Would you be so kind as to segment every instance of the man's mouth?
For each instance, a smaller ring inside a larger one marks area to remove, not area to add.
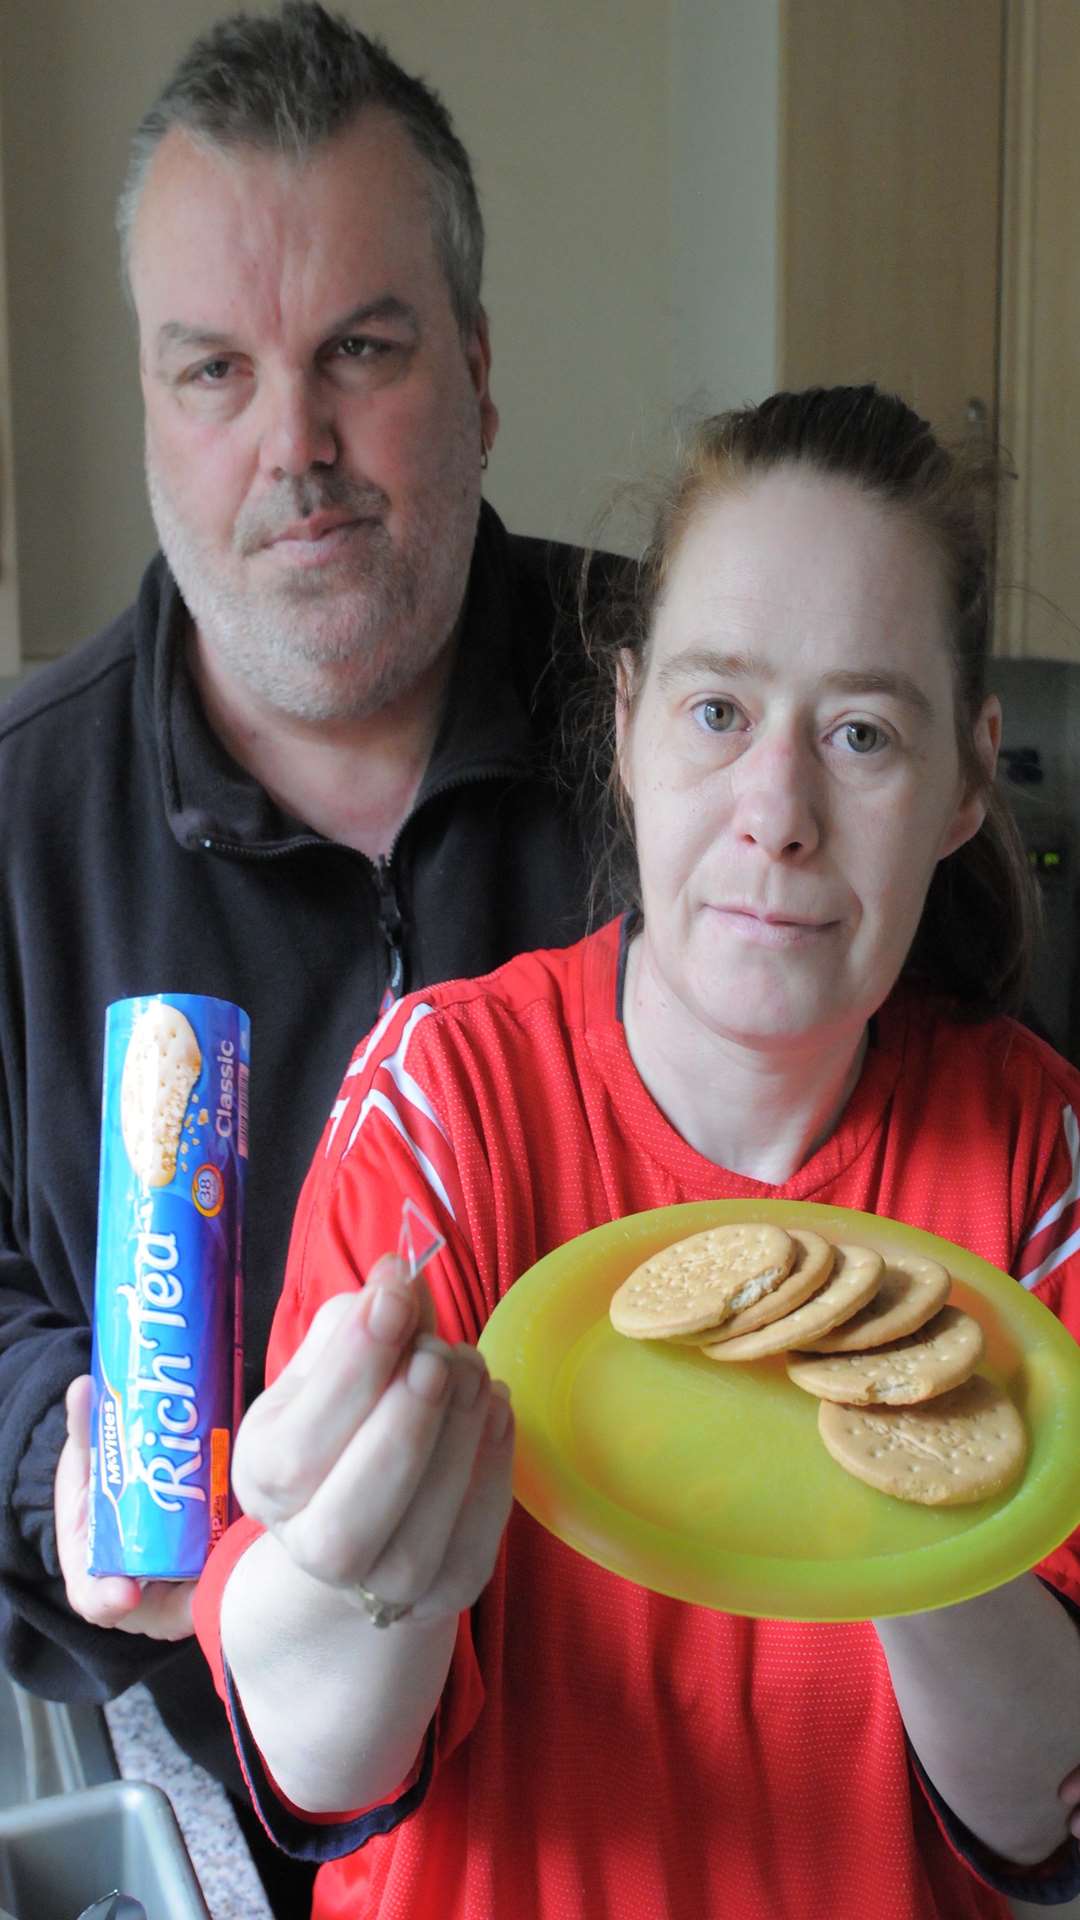
[[[342,511],[324,511],[293,522],[279,532],[271,536],[266,545],[275,545],[288,542],[304,544],[313,544],[324,540],[336,533],[360,524],[360,516]]]
[[[381,524],[377,515],[350,513],[341,509],[324,511],[293,522],[259,542],[255,552],[269,557],[272,563],[293,572],[313,572],[353,558],[366,537],[378,531]]]

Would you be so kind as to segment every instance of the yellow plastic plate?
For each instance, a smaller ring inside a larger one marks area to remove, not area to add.
[[[479,1342],[493,1375],[510,1383],[517,1422],[514,1492],[525,1509],[560,1539],[606,1568],[661,1593],[742,1615],[806,1621],[845,1621],[917,1611],[968,1599],[1029,1569],[1065,1539],[1080,1521],[1080,1347],[1050,1313],[1012,1278],[948,1241],[887,1219],[838,1208],[781,1202],[716,1201],[657,1209],[599,1227],[549,1254],[521,1278],[498,1305]],[[981,1321],[988,1345],[980,1370],[1006,1387],[1026,1424],[1031,1450],[1021,1479],[994,1499],[951,1509],[924,1508],[888,1497],[852,1478],[828,1456],[816,1430],[818,1400],[788,1382],[783,1359],[721,1366],[688,1348],[620,1337],[607,1318],[610,1296],[634,1266],[667,1244],[704,1228],[739,1218],[802,1226],[891,1253],[907,1249],[938,1259],[953,1277],[951,1300]]]

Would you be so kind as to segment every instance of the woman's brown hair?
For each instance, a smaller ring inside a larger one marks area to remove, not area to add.
[[[708,417],[696,428],[656,509],[651,536],[640,558],[624,562],[601,609],[583,615],[587,641],[600,681],[587,805],[603,788],[604,852],[599,886],[611,904],[637,897],[632,825],[614,768],[613,731],[619,658],[634,656],[638,687],[647,661],[653,617],[684,534],[703,504],[778,467],[793,465],[845,480],[905,514],[934,543],[943,563],[960,764],[970,790],[982,792],[988,812],[976,836],[937,866],[903,976],[949,997],[970,1018],[1021,1009],[1038,918],[1037,897],[1022,843],[1004,796],[987,774],[975,750],[975,725],[984,699],[991,632],[993,531],[1000,474],[996,457],[981,445],[947,450],[924,421],[900,399],[869,385],[780,392],[759,404]]]

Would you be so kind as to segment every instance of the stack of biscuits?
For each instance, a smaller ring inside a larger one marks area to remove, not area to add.
[[[885,1494],[926,1505],[963,1505],[999,1493],[1020,1474],[1026,1455],[1026,1436],[1018,1413],[1004,1390],[976,1372],[985,1344],[981,1326],[972,1316],[949,1304],[950,1276],[942,1265],[917,1253],[880,1253],[866,1246],[831,1242],[818,1232],[756,1221],[714,1227],[664,1248],[636,1268],[615,1292],[610,1305],[611,1324],[626,1336],[691,1344],[712,1361],[733,1365],[786,1354],[789,1379],[819,1398],[818,1430],[829,1453],[847,1471]]]

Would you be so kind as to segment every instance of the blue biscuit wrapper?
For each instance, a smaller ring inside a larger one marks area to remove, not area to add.
[[[98,1226],[93,1333],[89,1571],[142,1578],[195,1579],[231,1516],[230,1444],[240,1412],[243,1202],[246,1170],[250,1021],[233,1003],[201,995],[162,994],[119,1001],[106,1010]]]

